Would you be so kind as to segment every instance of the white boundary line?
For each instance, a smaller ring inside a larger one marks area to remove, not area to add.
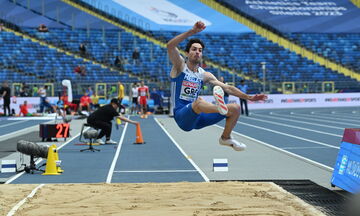
[[[328,171],[332,171],[334,170],[333,168],[320,163],[304,157],[293,153],[282,149],[269,144],[256,139],[242,134],[238,132],[234,131],[231,132],[234,133],[245,138],[253,141],[268,147],[270,148],[281,152],[296,158],[324,169]],[[214,126],[224,129],[225,128],[220,126],[216,124],[215,124]]]
[[[2,141],[8,139],[10,137],[14,137],[20,133],[22,133],[26,131],[30,132],[39,127],[39,125],[35,125],[33,126],[27,127],[13,132],[3,135],[0,136],[0,141]]]
[[[34,188],[30,194],[18,203],[8,212],[7,216],[13,216],[16,212],[26,201],[34,196],[39,189],[45,185],[46,184],[41,184],[39,185],[35,188]]]
[[[198,172],[198,170],[130,170],[126,171],[115,171],[113,172],[120,173],[172,173],[181,172],[179,173],[184,172]]]
[[[21,121],[9,123],[8,124],[0,125],[0,128],[6,127],[12,125],[18,124],[30,121],[28,120],[24,120],[26,121]]]
[[[14,135],[16,136],[19,132],[20,133],[22,134],[19,135],[24,135],[21,133],[26,132],[25,131],[31,132],[35,130],[34,129],[38,128],[40,124],[47,124],[51,122],[52,121],[44,121],[46,122],[42,122],[38,124],[24,128],[10,133],[4,135],[0,135],[0,141],[2,141],[8,139],[8,137],[10,137]]]
[[[336,118],[341,120],[345,120],[356,121],[353,119],[359,119],[359,115],[357,114],[353,114],[350,116],[349,114],[343,113],[328,114],[324,113],[315,112],[312,114],[310,115],[318,115],[320,117],[327,117]],[[295,114],[297,114],[296,112]]]
[[[307,128],[297,126],[286,124],[266,120],[253,118],[254,119],[250,119],[252,120],[264,122],[271,124],[279,125],[279,126],[295,128],[297,129],[304,130],[316,133],[319,133],[331,136],[342,137],[343,137],[342,135],[332,134],[334,133],[329,133],[322,131],[314,130]]]
[[[324,114],[318,114],[320,113],[315,114],[311,114],[295,113],[294,111],[294,115],[297,116],[301,116],[310,117],[310,118],[314,116],[315,115],[316,115],[316,119],[327,121],[328,120],[342,120],[340,121],[346,124],[350,124],[354,125],[352,124],[359,122],[359,120],[354,120],[354,118],[352,119],[346,119],[338,117],[332,116],[324,116]],[[328,115],[332,115],[334,114],[330,114]]]
[[[10,183],[18,178],[26,172],[24,171],[22,171],[6,181],[4,184],[10,184]],[[57,147],[57,150],[59,150],[66,145],[76,138],[80,135],[81,131],[75,136],[74,136],[70,139],[62,144],[61,146]],[[43,161],[43,159],[40,159],[40,158],[35,161],[35,165],[37,165]]]
[[[116,163],[118,159],[123,142],[125,135],[127,129],[128,123],[126,123],[122,134],[120,140],[115,154],[111,165],[107,176],[106,183],[111,183],[112,178],[114,171]]]
[[[328,147],[320,146],[315,146],[317,147],[313,146],[315,147],[285,147],[281,149],[289,149],[287,150],[295,149],[293,150],[298,149],[325,149]]]
[[[340,147],[335,146],[313,140],[308,139],[301,137],[289,134],[274,130],[273,130],[266,128],[250,124],[246,123],[244,123],[239,121],[236,123],[256,128],[268,131],[282,135],[297,139],[302,140],[313,143],[320,145],[321,145],[336,149],[340,149]]]
[[[306,119],[308,119],[312,121],[315,121],[329,123],[335,123],[333,122],[335,121],[331,121],[323,119],[315,118],[312,116],[304,114],[273,114],[275,116],[280,116],[284,117],[288,116],[294,118],[299,119],[299,118],[303,120]],[[358,124],[348,123],[339,122],[335,122],[337,124],[346,125],[344,126],[349,127],[350,125],[356,127],[358,126]],[[310,117],[305,117],[308,116]]]
[[[157,119],[158,118],[154,118],[154,119],[156,122],[162,129],[167,135],[175,145],[180,151],[188,160],[193,166],[200,174],[206,182],[208,182],[210,181],[208,177],[205,174],[195,163],[185,152],[180,146],[168,132],[160,123]]]
[[[329,128],[338,129],[343,131],[344,129],[344,127],[339,127],[331,126],[327,125],[319,124],[308,122],[297,120],[290,119],[288,118],[276,117],[263,114],[253,114],[251,115],[257,116],[261,116],[272,119],[281,120],[292,122],[294,122],[298,123],[311,125],[316,126],[325,127]]]

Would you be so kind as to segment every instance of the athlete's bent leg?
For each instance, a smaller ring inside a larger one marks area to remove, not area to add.
[[[192,103],[192,108],[194,112],[198,114],[203,113],[219,113],[219,112],[216,105],[210,103],[206,101],[200,97],[197,100]]]
[[[238,151],[242,151],[246,149],[246,145],[231,138],[231,133],[236,124],[238,119],[240,115],[240,106],[237,104],[229,104],[227,105],[228,109],[227,117],[225,127],[222,135],[219,140],[219,144],[228,146],[232,147],[234,150]]]
[[[230,137],[231,133],[236,124],[238,119],[240,115],[240,106],[237,104],[227,104],[228,111],[226,115],[226,122],[224,130],[221,137],[220,136],[219,143],[222,145],[231,146],[234,150],[239,151],[245,150],[246,146],[246,145],[235,140]],[[192,103],[192,109],[196,114],[205,113],[219,113],[218,107],[215,105],[208,102],[201,98],[198,98],[197,100]]]
[[[227,104],[228,110],[225,127],[223,132],[222,137],[224,139],[229,139],[232,131],[235,126],[240,115],[240,106],[237,104]]]
[[[228,113],[226,114],[226,118],[227,116],[225,128],[223,134],[222,133],[223,138],[229,138],[232,130],[236,124],[237,121],[240,115],[240,106],[237,104],[227,104],[228,109]],[[197,100],[192,103],[192,108],[194,112],[198,114],[203,113],[219,113],[217,106],[208,102],[201,98],[198,98]]]

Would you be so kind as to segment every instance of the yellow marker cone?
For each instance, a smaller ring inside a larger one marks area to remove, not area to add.
[[[65,171],[61,169],[60,165],[61,160],[60,162],[59,157],[57,147],[54,143],[52,146],[54,148],[55,152],[55,160],[58,164],[59,163],[58,165],[57,163],[57,171],[58,173],[62,173]]]
[[[116,124],[121,125],[122,121],[121,123],[121,119],[117,118],[116,119]]]
[[[48,150],[48,154],[47,159],[45,173],[41,174],[44,175],[60,175],[57,170],[56,158],[55,154],[56,150],[57,149],[52,146],[50,146]]]
[[[117,118],[116,119],[116,129],[118,130],[119,129],[119,125],[121,125],[121,119]]]

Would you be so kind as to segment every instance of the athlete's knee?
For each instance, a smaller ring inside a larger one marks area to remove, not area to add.
[[[192,108],[195,113],[200,113],[200,109],[199,108],[201,103],[205,102],[204,101],[203,99],[199,97],[199,98],[196,99],[192,104]]]
[[[228,104],[228,116],[233,115],[240,115],[240,105],[238,104]]]
[[[204,99],[200,97],[196,99],[193,103],[199,104],[204,102]]]

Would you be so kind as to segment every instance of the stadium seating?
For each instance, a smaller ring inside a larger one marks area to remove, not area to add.
[[[254,33],[220,33],[202,33],[195,36],[203,39],[206,45],[204,57],[208,60],[238,73],[257,80],[262,80],[264,73],[261,63],[266,61],[266,82],[302,81],[307,82],[336,81],[336,88],[344,88],[349,85],[358,86],[357,81],[326,68],[277,45]],[[162,83],[167,83],[171,80],[168,75],[171,68],[167,55],[166,49],[134,35],[119,28],[111,28],[108,22],[106,28],[73,28],[66,25],[52,27],[48,33],[40,33],[33,27],[21,27],[26,33],[74,53],[79,53],[79,43],[84,43],[87,49],[86,58],[112,66],[116,56],[120,56],[124,61],[123,69],[130,74],[140,77],[149,77],[154,81],[158,81]],[[80,83],[85,83],[95,81],[100,82],[113,82],[119,80],[123,82],[134,82],[138,80],[127,75],[121,75],[116,71],[111,70],[107,67],[102,67],[98,64],[94,64],[81,58],[76,58],[27,39],[15,35],[11,33],[0,35],[1,46],[9,51],[0,54],[2,58],[1,63],[5,65],[16,66],[17,70],[26,71],[30,74],[35,74],[37,78],[57,81],[64,78],[68,78]],[[328,58],[341,63],[346,66],[359,69],[359,46],[354,42],[360,40],[359,35],[353,34],[334,35],[328,34],[289,34],[288,36],[299,43]],[[238,83],[242,76],[234,76],[226,70],[220,70],[209,66],[205,69],[216,75],[224,76],[226,82],[233,82]],[[174,37],[179,32],[153,31],[148,34],[164,42]],[[80,76],[74,73],[73,68],[78,65],[85,65],[87,72],[87,76]],[[132,52],[136,46],[140,51],[140,64],[134,64],[132,60]],[[248,83],[252,92],[259,92],[262,88],[261,84],[250,81]],[[41,5],[35,3],[31,10],[38,12],[36,16],[42,17],[40,13]],[[17,4],[24,8],[26,1],[18,1]],[[57,1],[51,1],[59,6],[65,4]],[[17,41],[12,46],[8,41]],[[184,48],[185,44],[181,43],[179,47]],[[335,42],[335,37],[341,39]],[[48,13],[45,17],[51,17]],[[75,11],[79,9],[71,8]],[[31,75],[29,79],[34,79]]]
[[[335,33],[320,34],[320,33],[289,33],[285,35],[294,41],[299,44],[322,56],[356,71],[360,71],[360,63],[358,60],[360,57],[360,43],[359,45],[360,38],[360,34],[348,33],[335,34]]]
[[[324,81],[331,80],[352,81],[351,79],[319,65],[285,49],[253,33],[246,33],[242,34],[199,34],[198,37],[205,41],[206,45],[205,54],[208,58],[230,68],[238,69],[246,74],[262,78],[263,74],[261,62],[266,62],[266,79],[272,81],[294,81],[298,80],[307,81]],[[154,35],[165,40],[172,38],[177,32],[153,32]],[[184,48],[186,44],[182,44]]]
[[[22,82],[55,82],[59,83],[63,79],[70,79],[78,83],[91,83],[95,80],[98,82],[118,82],[116,81],[128,82],[139,81],[136,79],[131,78],[127,75],[119,75],[119,71],[112,71],[108,69],[92,63],[83,61],[81,58],[75,58],[64,53],[32,41],[29,39],[25,39],[10,32],[2,32],[0,35],[0,47],[3,52],[0,52],[1,65],[10,68],[12,67],[19,71],[22,71],[26,74],[31,74],[34,76],[21,76]],[[74,69],[77,65],[81,65],[85,66],[87,72],[86,76],[81,76],[78,74],[74,73]],[[8,80],[19,80],[8,75],[5,76],[10,76]],[[15,75],[18,73],[10,72],[9,73]]]
[[[197,36],[204,40],[206,44],[205,57],[210,60],[226,67],[242,72],[251,77],[262,79],[263,73],[261,62],[266,62],[266,79],[273,82],[286,81],[327,81],[334,80],[340,82],[335,85],[341,87],[343,81],[351,83],[355,81],[293,53],[270,42],[254,33],[234,34],[200,34]],[[80,42],[86,44],[88,55],[98,61],[111,64],[114,60],[115,56],[119,55],[128,62],[124,66],[125,70],[139,76],[147,75],[161,82],[169,82],[169,77],[170,65],[167,60],[166,50],[145,40],[134,36],[130,33],[120,30],[106,30],[104,34],[101,30],[92,29],[89,33],[84,29],[70,30],[72,29],[54,29],[45,35],[40,35],[35,29],[24,29],[29,33],[52,43],[53,43],[77,53]],[[157,38],[162,38],[165,42],[179,33],[173,32],[151,32]],[[131,55],[134,47],[140,47],[141,64],[133,64]],[[225,81],[230,82],[233,80],[231,74],[225,71],[221,71],[220,74],[225,77]],[[250,82],[251,89],[255,89],[254,91],[259,93],[260,85]],[[206,69],[215,74],[219,74],[216,69],[210,67]],[[236,78],[235,80],[236,84],[241,78]],[[182,48],[186,44],[181,44]]]
[[[167,59],[167,53],[166,49],[140,38],[134,36],[130,33],[120,30],[106,30],[104,34],[101,30],[92,29],[89,32],[85,29],[78,29],[74,30],[68,29],[53,29],[48,33],[44,35],[31,28],[25,28],[24,30],[30,34],[51,43],[77,53],[80,52],[78,48],[80,43],[85,43],[87,50],[87,55],[92,58],[100,62],[111,64],[114,62],[115,56],[121,56],[127,63],[123,65],[125,71],[137,75],[141,77],[145,75],[150,77],[154,80],[162,82],[170,82],[169,73],[171,66]],[[231,74],[225,71],[218,72],[216,69],[210,67],[206,69],[216,75],[220,74],[225,77],[225,80],[229,82],[233,79]],[[132,55],[134,47],[138,47],[140,52],[140,64],[133,64]],[[251,89],[259,89],[256,84],[250,83]],[[241,78],[237,77],[236,82],[238,82]]]

